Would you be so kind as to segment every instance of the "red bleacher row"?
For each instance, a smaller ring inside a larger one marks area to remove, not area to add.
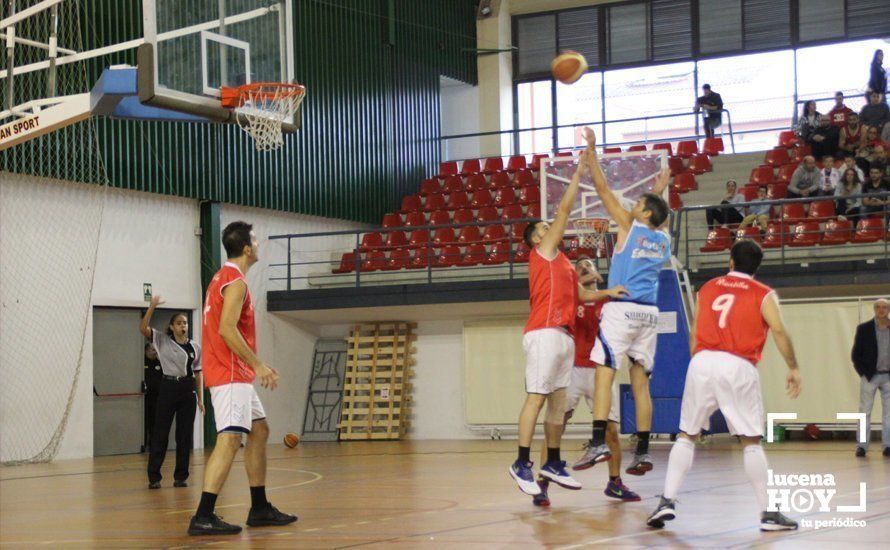
[[[890,239],[890,233],[885,234],[882,214],[875,214],[870,217],[859,220],[855,228],[850,220],[837,219],[833,199],[827,198],[807,203],[796,203],[773,207],[767,230],[762,237],[759,228],[749,227],[733,231],[726,228],[717,228],[709,232],[705,246],[701,247],[701,252],[723,252],[731,247],[734,238],[748,238],[760,242],[764,248],[777,248],[783,245],[798,247],[841,245],[851,242],[859,244],[877,242],[883,239]],[[754,200],[760,187],[767,186],[767,199],[778,200],[787,198],[787,191],[792,175],[805,156],[812,154],[810,147],[801,143],[793,131],[784,131],[780,133],[778,146],[765,153],[764,163],[752,169],[748,183],[741,189],[746,201]],[[843,162],[835,160],[835,166],[839,167]]]

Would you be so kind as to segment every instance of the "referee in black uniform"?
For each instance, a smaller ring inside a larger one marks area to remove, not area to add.
[[[187,317],[183,312],[172,315],[165,334],[149,327],[155,308],[163,302],[159,296],[154,296],[147,311],[140,324],[140,332],[150,340],[157,352],[163,374],[159,387],[147,469],[150,489],[160,489],[161,470],[167,449],[170,429],[175,416],[176,424],[176,465],[174,473],[174,487],[187,487],[190,454],[193,446],[193,435],[196,406],[204,414],[203,395],[203,380],[200,363],[201,353],[200,346],[188,337],[189,326]]]

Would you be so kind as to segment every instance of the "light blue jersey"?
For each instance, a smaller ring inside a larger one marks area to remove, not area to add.
[[[671,247],[670,238],[665,232],[651,229],[640,223],[634,221],[622,248],[613,253],[608,279],[608,285],[611,289],[621,284],[628,292],[630,296],[618,300],[653,305],[657,302],[659,274],[663,266],[671,257]]]

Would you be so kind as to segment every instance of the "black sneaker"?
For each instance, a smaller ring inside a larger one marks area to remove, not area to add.
[[[865,457],[866,455],[866,449],[862,447],[857,447],[855,454],[856,457]],[[885,455],[886,457],[886,452]]]
[[[188,534],[192,536],[213,535],[231,535],[240,533],[242,529],[240,526],[229,524],[225,522],[216,514],[212,514],[209,518],[200,518],[193,516],[189,525]]]
[[[286,525],[297,521],[297,516],[293,515],[285,514],[281,512],[271,504],[267,504],[265,508],[259,510],[251,508],[246,522],[250,527],[269,526],[277,526]]]
[[[763,512],[761,518],[760,531],[766,531],[798,530],[798,523],[788,518],[779,512]]]
[[[676,513],[675,506],[676,500],[668,499],[662,496],[656,509],[649,517],[646,524],[650,527],[659,529],[664,527],[665,522],[676,518]]]
[[[188,487],[188,484],[186,480],[175,480],[173,484],[174,487],[179,488]]]
[[[159,489],[161,488],[161,484],[160,481],[149,482],[149,489]]]

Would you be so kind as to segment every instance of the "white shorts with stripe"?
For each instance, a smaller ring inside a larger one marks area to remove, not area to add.
[[[260,400],[253,384],[245,383],[230,383],[209,388],[214,413],[217,432],[229,431],[234,432],[250,433],[253,421],[264,419],[266,415]]]
[[[764,419],[763,404],[758,369],[747,360],[726,352],[705,350],[699,352],[692,358],[687,373],[681,407],[680,430],[690,435],[696,435],[709,428],[709,419],[714,412],[719,409],[725,418],[731,435],[756,437],[763,435]]]
[[[571,378],[571,382],[567,391],[567,397],[566,408],[567,412],[575,410],[579,404],[581,399],[584,398],[592,413],[595,393],[595,368],[581,367],[576,366],[572,369]],[[617,423],[619,422],[619,404],[618,385],[613,383],[611,402],[611,407],[608,414],[608,420]]]
[[[526,355],[526,393],[549,395],[555,391],[569,386],[574,358],[574,340],[568,332],[560,328],[544,328],[531,331],[525,334],[523,338],[523,345]]]
[[[653,370],[657,341],[657,327],[659,312],[657,306],[625,302],[608,302],[603,306],[599,332],[590,359],[599,365],[607,366],[618,370],[621,366],[624,357],[628,356],[633,362],[639,362],[648,373]]]

